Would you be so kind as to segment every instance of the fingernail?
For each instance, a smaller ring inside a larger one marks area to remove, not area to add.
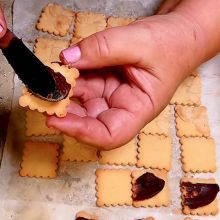
[[[0,24],[0,34],[3,30],[3,28]]]
[[[77,46],[73,46],[75,47],[71,47],[62,51],[60,55],[61,61],[62,61],[67,64],[70,63],[74,63],[78,61],[81,57],[81,52],[79,47]]]

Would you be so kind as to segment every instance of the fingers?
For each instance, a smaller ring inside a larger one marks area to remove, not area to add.
[[[54,116],[48,117],[47,122],[47,126],[56,128],[68,135],[74,137],[78,140],[85,143],[107,150],[112,149],[116,147],[121,146],[129,141],[135,135],[138,130],[140,125],[137,126],[139,120],[134,120],[135,118],[128,112],[124,110],[112,109],[104,112],[97,118],[93,118],[88,116],[82,117],[73,114],[69,114],[64,118],[58,118]]]
[[[114,91],[120,86],[120,77],[118,77],[118,74],[113,74],[113,70],[105,69],[107,70],[103,70],[97,74],[97,70],[94,70],[90,73],[84,74],[86,73],[82,73],[78,79],[76,85],[73,90],[73,97],[78,99],[83,103],[93,98],[98,98],[105,97],[108,101]]]
[[[7,26],[6,28],[6,23],[3,12],[2,8],[0,6],[0,38],[4,36],[6,32]]]
[[[94,34],[83,40],[76,45],[62,51],[60,55],[60,58],[63,63],[72,65],[77,68],[82,69],[91,69],[105,67],[110,66],[121,65],[129,63],[136,63],[140,58],[141,60],[141,55],[138,50],[137,45],[138,39],[137,35],[131,26],[127,26],[123,27],[120,27],[108,29],[104,31]]]
[[[95,118],[102,112],[107,111],[109,107],[104,98],[94,98],[89,100],[82,104],[84,105],[82,106],[78,104],[74,101],[71,101],[71,102],[67,108],[67,112],[73,114],[74,114],[81,117],[89,116]]]
[[[101,97],[103,93],[105,84],[105,81],[103,77],[102,77],[98,74],[91,72],[93,73],[83,73],[77,80],[76,86],[74,87],[73,92],[73,96],[74,98],[78,98],[81,102],[85,102],[87,100],[92,98]]]
[[[156,14],[160,15],[168,13],[174,9],[179,3],[181,0],[165,0],[159,8],[159,9]]]
[[[81,106],[73,101],[71,101],[71,102],[67,108],[67,112],[73,114],[77,115],[78,116],[83,117],[87,116],[86,109]]]
[[[96,99],[91,99],[84,103],[84,106],[87,110],[87,115],[91,117],[96,118],[100,113],[105,111],[109,109],[108,105],[105,100],[104,98],[94,98]]]
[[[54,116],[50,116],[47,120],[47,126],[56,128],[68,135],[74,137],[78,140],[85,143],[99,147],[104,148],[103,146],[107,147],[107,143],[111,143],[111,137],[105,125],[98,120],[94,118],[90,117],[80,117],[76,115],[72,114],[68,114],[65,118],[58,118]]]

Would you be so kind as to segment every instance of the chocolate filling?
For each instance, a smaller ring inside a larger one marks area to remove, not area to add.
[[[55,89],[51,91],[52,90],[47,90],[43,96],[38,94],[36,94],[34,95],[41,97],[39,98],[45,99],[49,101],[58,101],[63,99],[66,98],[69,93],[70,89],[71,89],[71,85],[67,83],[66,79],[65,78],[61,73],[57,72],[56,73],[49,67],[47,67],[47,69],[50,74],[53,78],[55,83]]]
[[[157,177],[152,173],[148,172],[146,172],[136,180],[135,184],[134,184],[132,189],[133,191],[133,200],[135,201],[139,201],[151,198],[157,194],[164,188],[165,182],[164,180]]]
[[[215,199],[217,194],[219,191],[219,185],[214,183],[213,184],[205,183],[196,183],[186,182],[182,182],[181,184],[181,188],[186,191],[186,192],[183,197],[183,205],[187,206],[191,209],[195,209],[199,207],[205,206],[211,203]]]

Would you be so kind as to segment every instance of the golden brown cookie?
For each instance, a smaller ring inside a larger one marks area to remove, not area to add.
[[[199,76],[195,77],[193,76],[189,76],[183,81],[176,91],[170,102],[171,104],[175,104],[190,105],[199,106],[201,103],[201,83],[200,78]]]
[[[43,142],[35,142],[30,141],[26,142],[24,147],[22,160],[20,174],[21,176],[49,178],[55,178],[57,175],[56,170],[57,172],[58,165],[57,167],[58,159],[58,148],[59,148],[58,144],[55,144]]]
[[[107,24],[105,18],[106,17],[102,14],[89,12],[79,12],[78,14],[77,12],[76,19],[74,32],[74,36],[78,38],[85,38],[97,32],[101,31],[105,29]]]
[[[109,17],[107,20],[107,26],[108,28],[121,26],[125,26],[133,22],[134,20],[135,22],[135,18],[131,18],[115,17]]]
[[[132,139],[129,143],[125,144],[125,145],[115,149],[107,151],[100,151],[100,157],[99,162],[102,164],[108,164],[113,165],[111,164],[120,165],[129,165],[131,166],[136,164],[137,160],[137,147],[135,141],[135,139]]]
[[[142,132],[144,132],[146,134],[162,134],[166,136],[168,136],[170,133],[170,106],[168,105],[159,115],[145,126],[141,131]]]
[[[169,192],[168,187],[167,172],[163,170],[158,170],[154,169],[156,170],[150,170],[149,172],[154,174],[155,176],[164,180],[165,182],[164,188],[157,194],[151,198],[140,201],[133,201],[133,206],[136,207],[153,207],[168,206],[169,204]],[[134,184],[136,182],[137,178],[146,173],[146,170],[136,170],[132,171],[132,184]]]
[[[34,48],[34,53],[43,63],[60,62],[59,55],[62,50],[66,49],[69,45],[69,41],[65,40],[51,39],[53,38],[38,37],[36,40]]]
[[[60,101],[56,102],[51,102],[43,100],[35,96],[31,93],[25,88],[23,91],[23,95],[19,98],[19,102],[20,106],[25,107],[27,107],[32,110],[36,110],[40,112],[45,112],[49,115],[51,115],[55,114],[59,117],[63,117],[67,114],[67,110],[66,109],[70,102],[70,98],[73,94],[72,89],[70,90],[69,95],[64,99]],[[79,75],[79,73],[77,69],[73,68],[69,68],[66,66],[61,66],[56,63],[52,63],[54,64],[48,64],[48,66],[52,68],[55,72],[59,72],[65,77],[67,82],[71,85],[72,88],[75,86],[76,80],[76,79]]]
[[[192,209],[188,206],[184,205],[182,201],[182,211],[182,212],[187,215],[216,215],[218,212],[218,206],[217,199],[216,199],[209,204],[201,207],[200,207],[193,209]],[[214,179],[207,179],[191,178],[185,177],[181,179],[181,183],[184,182],[189,182],[194,184],[197,183],[216,183]],[[185,191],[187,190],[183,188],[185,187],[181,187],[182,196],[182,200],[185,198],[187,192]]]
[[[210,138],[206,138],[202,137],[203,138],[195,137],[188,138],[184,137],[183,136],[180,140],[181,145],[181,149],[182,167],[184,172],[194,172],[192,173],[199,172],[215,172],[216,170],[216,156],[214,139]]]
[[[106,170],[98,169],[100,170],[96,170],[96,186],[97,206],[107,206],[128,205],[132,205],[132,194],[131,187],[132,189],[131,180],[131,171],[127,170]]]
[[[204,136],[205,137],[209,137],[210,135],[210,130],[208,120],[208,116],[206,108],[203,106],[197,106],[199,107],[191,106],[185,106],[177,105],[175,108],[175,115],[177,136],[180,137],[184,136],[189,137],[196,137],[196,136],[200,137]]]
[[[62,6],[55,3],[49,3],[43,10],[37,23],[36,26],[37,29],[42,31],[47,32],[51,34],[62,36],[66,36],[68,34],[69,30],[74,18],[74,13],[72,10],[64,8]]]
[[[60,134],[60,131],[56,129],[52,128],[48,128],[46,125],[46,116],[43,114],[36,111],[27,110],[26,113],[26,136],[37,136],[44,135],[42,136],[49,135],[55,135]]]
[[[79,142],[75,139],[71,137],[64,135],[63,150],[62,160],[67,161],[87,162],[93,161],[97,161],[98,159],[97,154],[97,150],[96,148],[83,143]]]
[[[138,157],[137,166],[140,167],[150,168],[161,169],[165,169],[169,171],[171,167],[171,160],[172,142],[171,138],[163,135],[145,135],[144,133],[140,133],[138,137],[139,137],[138,146]]]

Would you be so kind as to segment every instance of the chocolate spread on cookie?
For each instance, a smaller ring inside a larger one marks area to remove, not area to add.
[[[183,197],[183,205],[187,206],[191,209],[195,209],[199,207],[205,206],[211,203],[215,199],[217,194],[219,191],[219,185],[214,183],[196,183],[186,182],[182,182],[181,184],[181,188],[186,191],[186,192]]]
[[[133,189],[133,200],[135,201],[139,201],[151,198],[157,194],[164,188],[165,182],[164,180],[157,177],[152,173],[148,172],[146,172],[138,178],[133,186],[132,191]]]
[[[50,91],[46,91],[47,93],[44,94],[48,94],[46,98],[46,100],[60,100],[66,98],[71,88],[71,85],[67,83],[66,79],[65,78],[61,73],[57,72],[56,73],[49,67],[47,67],[48,71],[52,76],[55,82],[55,90],[49,92]]]

